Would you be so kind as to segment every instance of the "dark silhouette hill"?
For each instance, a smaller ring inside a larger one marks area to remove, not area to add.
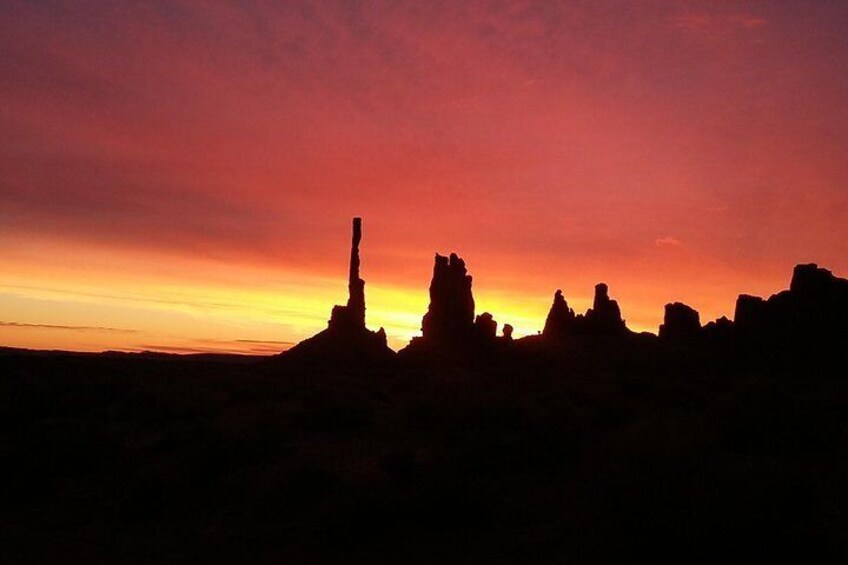
[[[848,381],[840,371],[785,364],[769,367],[667,346],[655,339],[651,346],[606,348],[599,354],[576,352],[551,364],[503,359],[498,362],[429,367],[405,361],[367,366],[282,363],[277,360],[200,359],[187,356],[0,354],[0,441],[4,473],[0,488],[0,541],[4,563],[158,563],[163,562],[354,563],[607,563],[637,560],[697,563],[748,561],[844,562],[848,556],[846,506],[848,502]]]

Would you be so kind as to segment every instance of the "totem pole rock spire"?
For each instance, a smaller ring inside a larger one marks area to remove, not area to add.
[[[364,289],[365,281],[359,277],[360,264],[359,247],[362,236],[362,220],[358,217],[354,217],[352,225],[352,237],[349,280],[349,296],[347,304],[347,308],[351,323],[365,328],[365,302]]]
[[[348,282],[349,296],[346,304],[333,306],[327,329],[301,342],[282,355],[291,360],[317,360],[348,365],[366,362],[383,361],[392,357],[394,353],[387,345],[387,337],[382,327],[376,332],[368,330],[365,324],[365,299],[364,290],[365,282],[360,276],[360,258],[359,247],[362,237],[362,219],[355,216],[352,223],[352,236]]]
[[[349,279],[348,283],[349,295],[346,305],[338,305],[333,308],[329,325],[331,329],[354,330],[365,329],[365,299],[364,290],[365,282],[360,276],[360,263],[359,246],[362,236],[362,223],[361,218],[355,217],[352,223],[352,238],[349,271]]]

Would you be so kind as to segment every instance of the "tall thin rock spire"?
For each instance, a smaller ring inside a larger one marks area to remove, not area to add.
[[[360,245],[362,237],[362,218],[354,217],[352,223],[352,234],[348,284],[349,296],[346,304],[333,306],[327,329],[299,343],[285,354],[288,359],[319,359],[348,366],[364,362],[379,361],[383,362],[394,356],[394,352],[387,346],[387,337],[383,327],[375,332],[368,330],[365,325],[365,299],[364,290],[365,282],[360,276]]]
[[[360,278],[359,274],[360,265],[359,246],[362,236],[362,220],[358,217],[354,217],[352,224],[352,238],[349,279],[349,298],[347,304],[348,312],[352,323],[365,327],[365,311],[364,280]]]

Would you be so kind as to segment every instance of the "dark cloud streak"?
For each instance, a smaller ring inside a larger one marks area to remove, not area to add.
[[[52,330],[83,331],[96,331],[122,333],[138,333],[137,330],[118,328],[95,326],[61,325],[45,324],[24,323],[9,321],[0,321],[0,327],[21,328],[32,328]]]

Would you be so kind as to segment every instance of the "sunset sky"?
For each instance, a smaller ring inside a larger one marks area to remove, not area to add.
[[[571,307],[585,312],[595,283],[605,281],[632,330],[657,331],[666,301],[684,301],[700,311],[703,322],[732,313],[737,293],[768,295],[787,287],[794,263],[814,261],[845,277],[848,269],[848,2],[623,1],[519,2],[87,2],[6,0],[0,4],[0,345],[97,351],[104,349],[273,353],[324,328],[333,304],[345,303],[351,217],[364,217],[363,262],[369,328],[384,326],[395,349],[419,333],[435,252],[461,254],[473,275],[476,306],[525,336],[541,329],[555,289],[562,288]]]

